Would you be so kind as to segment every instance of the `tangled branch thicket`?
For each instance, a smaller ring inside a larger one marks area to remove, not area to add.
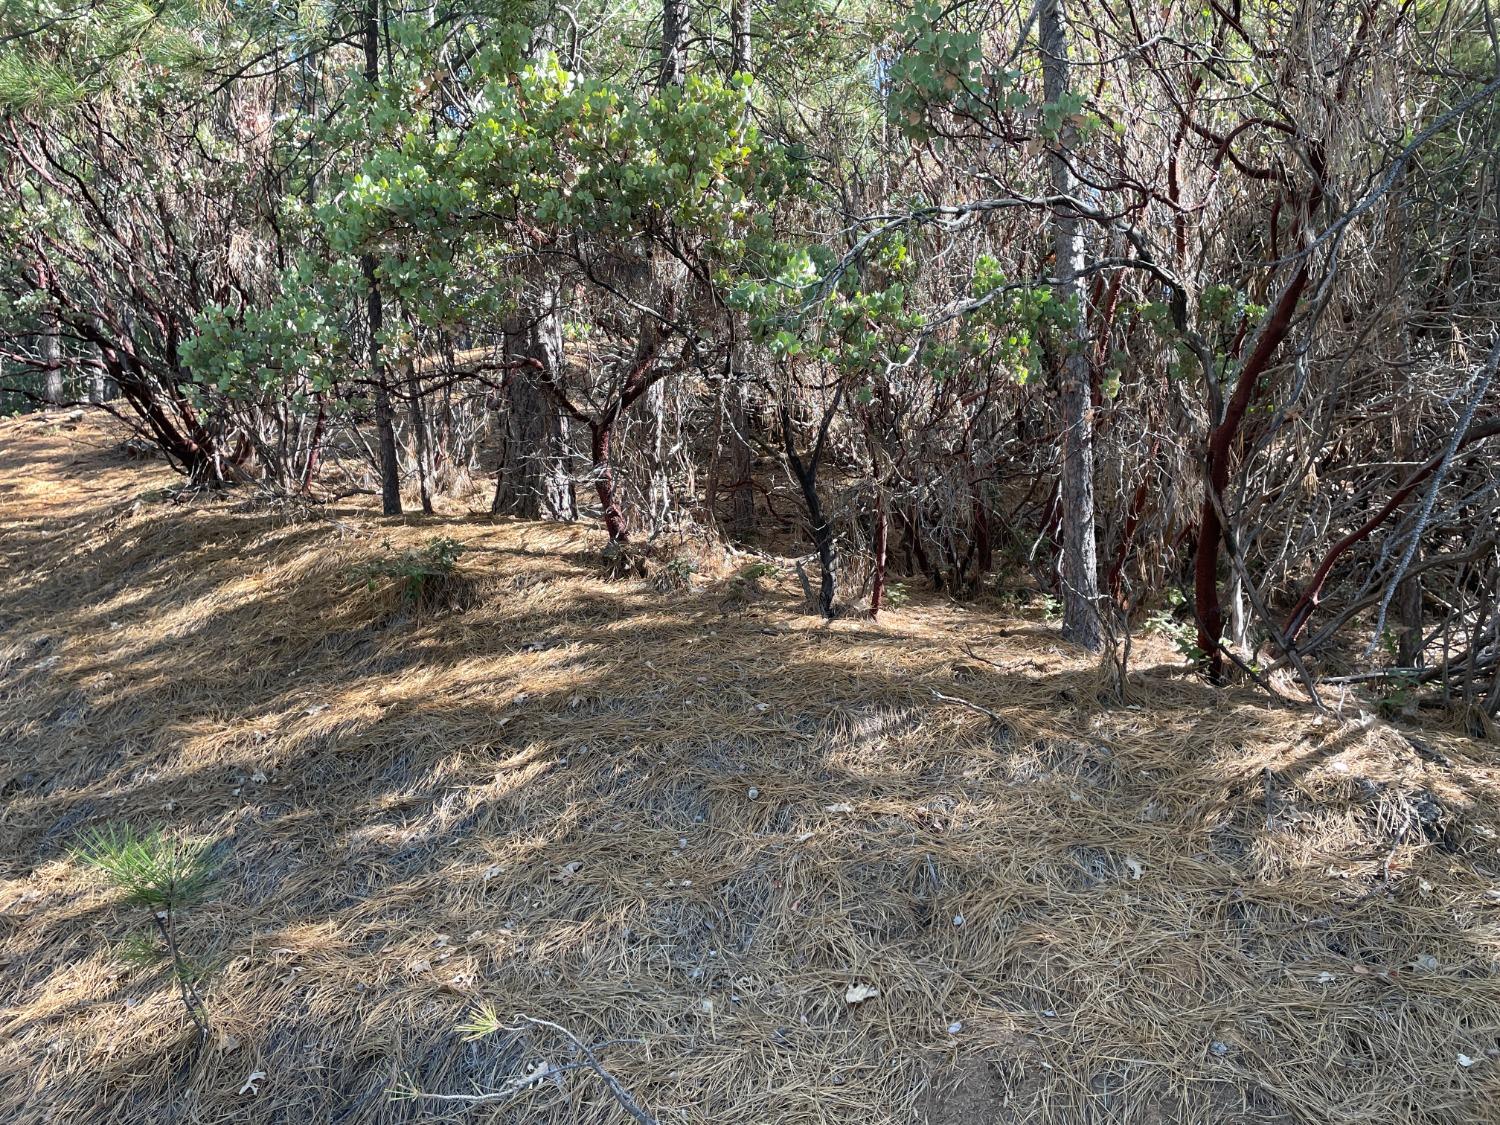
[[[1179,5],[1055,0],[905,5],[872,2],[554,4],[491,0],[457,8],[368,0],[273,6],[96,4],[73,12],[28,0],[0,15],[0,400],[14,407],[92,403],[124,418],[197,488],[235,487],[315,500],[379,489],[387,513],[486,488],[499,514],[603,523],[616,573],[645,567],[648,543],[679,532],[791,548],[822,613],[879,612],[895,578],[965,598],[1026,588],[1060,599],[1065,633],[1091,648],[1181,604],[1185,647],[1210,675],[1359,680],[1410,707],[1432,701],[1483,735],[1500,714],[1500,386],[1497,345],[1496,31],[1487,0]]]

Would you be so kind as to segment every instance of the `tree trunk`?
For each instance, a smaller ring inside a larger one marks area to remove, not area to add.
[[[1421,574],[1417,573],[1403,579],[1397,587],[1393,606],[1398,627],[1396,661],[1398,667],[1408,668],[1417,666],[1422,656],[1423,620],[1423,588]],[[1396,447],[1397,458],[1409,462],[1416,454],[1412,425],[1401,425]],[[1420,563],[1422,553],[1420,542],[1410,561],[1413,568]]]
[[[618,503],[610,458],[613,417],[591,423],[591,451],[596,493],[601,505],[602,515],[612,548],[628,543],[629,537],[622,510]]]
[[[732,0],[730,7],[731,59],[731,72],[735,74],[749,74],[751,69],[751,0]]]
[[[688,0],[663,0],[662,7],[663,28],[658,86],[662,90],[683,84],[686,77],[686,58],[685,43],[688,27]]]
[[[568,521],[577,519],[577,505],[572,478],[572,453],[569,441],[569,422],[555,401],[533,385],[537,408],[533,413],[533,430],[528,436],[540,518]],[[560,297],[556,289],[548,289],[541,304],[541,313],[532,325],[528,341],[529,356],[541,366],[537,373],[541,379],[560,380],[564,363],[564,339]]]
[[[1216,682],[1223,677],[1223,612],[1218,573],[1224,531],[1218,511],[1229,480],[1233,445],[1250,404],[1256,382],[1290,329],[1291,319],[1309,276],[1304,263],[1281,296],[1263,328],[1254,350],[1244,362],[1222,421],[1210,433],[1207,454],[1205,497],[1201,507],[1194,567],[1195,607],[1199,632],[1199,646],[1207,658],[1209,677]],[[1295,637],[1295,629],[1288,629],[1288,641]]]
[[[837,411],[841,388],[825,417],[825,425],[811,455],[805,462],[797,451],[790,411],[784,404],[781,409],[784,448],[789,466],[802,492],[808,516],[810,533],[819,558],[821,572],[818,604],[821,615],[830,620],[834,617],[835,581],[834,533],[824,514],[816,486],[818,469],[826,436],[826,422]]]
[[[664,527],[671,513],[671,485],[668,472],[666,432],[668,404],[666,381],[655,382],[645,393],[645,409],[650,429],[650,437],[647,453],[647,508],[648,529],[653,533]]]
[[[1421,575],[1417,574],[1406,578],[1398,585],[1394,605],[1398,630],[1396,662],[1399,667],[1408,668],[1420,666],[1423,653],[1423,589]],[[1420,548],[1413,556],[1413,564],[1420,563],[1421,553]]]
[[[91,377],[89,399],[92,404],[98,405],[111,401],[118,397],[119,389],[115,380],[110,374],[110,358],[111,350],[102,343],[97,343],[98,357],[98,366]],[[96,316],[90,319],[98,339],[102,341],[105,337],[103,321],[101,317]]]
[[[43,334],[40,340],[40,351],[46,366],[45,370],[44,399],[50,405],[61,405],[65,399],[65,395],[58,322],[56,318],[49,316],[45,322]]]
[[[1217,683],[1223,679],[1224,663],[1222,648],[1223,613],[1218,574],[1224,531],[1219,515],[1229,480],[1236,439],[1254,398],[1258,381],[1290,331],[1296,309],[1310,278],[1307,256],[1301,256],[1295,273],[1263,321],[1250,354],[1242,361],[1233,391],[1207,441],[1205,495],[1200,511],[1198,539],[1194,561],[1194,601],[1199,647],[1206,656],[1208,676]],[[1311,145],[1308,154],[1314,178],[1301,215],[1293,220],[1291,241],[1296,242],[1323,200],[1323,155],[1319,146]],[[1295,640],[1297,626],[1288,624],[1287,641]],[[1273,238],[1280,205],[1280,200],[1272,213]],[[1205,379],[1213,380],[1213,372],[1204,371]]]
[[[375,410],[382,491],[382,506],[384,515],[399,515],[403,512],[400,491],[399,470],[391,404],[380,352],[379,334],[382,323],[382,303],[372,255],[364,255],[363,263],[368,289],[367,303],[369,327],[369,365],[374,388]]]
[[[835,557],[833,532],[822,511],[816,488],[815,478],[810,474],[800,479],[810,518],[812,535],[819,559],[820,569],[819,610],[823,617],[830,620],[834,619],[835,579]]]
[[[407,364],[405,380],[409,402],[409,413],[412,426],[421,506],[425,514],[433,514],[432,487],[434,472],[430,437],[419,378],[413,365]]]
[[[888,536],[888,523],[886,502],[884,493],[877,494],[874,522],[872,549],[872,573],[870,613],[872,619],[877,618],[882,606],[886,576]]]
[[[736,313],[732,329],[731,375],[728,396],[730,470],[731,478],[729,529],[732,537],[743,541],[753,536],[756,529],[756,512],[753,479],[753,454],[749,438],[755,416],[747,408],[748,386],[745,378],[749,360],[748,317]],[[751,45],[751,0],[732,0],[730,9],[731,53],[731,74],[749,74],[752,66]]]
[[[556,292],[548,292],[542,296],[538,312],[524,333],[524,342],[514,349],[525,362],[514,370],[507,384],[509,410],[506,420],[505,448],[492,511],[530,519],[571,520],[577,517],[576,501],[571,478],[567,420],[544,385],[557,377],[563,361],[563,339]],[[508,341],[522,334],[510,333]]]
[[[370,374],[374,385],[375,411],[379,452],[383,511],[385,515],[400,515],[402,510],[397,452],[389,392],[382,360],[379,336],[383,326],[383,307],[374,256],[367,253],[362,258],[363,272],[366,280],[369,340],[368,347]],[[365,60],[364,76],[372,89],[379,85],[379,15],[378,0],[368,0],[365,9],[363,44]]]
[[[298,491],[304,495],[310,492],[312,484],[317,475],[320,459],[322,443],[326,425],[327,407],[322,393],[317,396],[318,406],[311,435],[307,447],[302,474],[299,483]]]
[[[1064,636],[1095,652],[1103,646],[1100,625],[1094,497],[1094,469],[1088,326],[1085,289],[1080,279],[1085,263],[1085,243],[1078,215],[1064,203],[1053,210],[1058,299],[1073,311],[1074,321],[1068,335],[1059,377],[1063,429],[1060,495],[1063,543],[1061,575]],[[1039,16],[1045,98],[1056,103],[1069,91],[1069,51],[1064,0],[1044,0]],[[1053,195],[1073,197],[1077,187],[1070,163],[1077,138],[1072,123],[1064,122],[1050,159]]]
[[[670,509],[670,488],[665,461],[666,390],[663,382],[655,381],[645,390],[645,397],[651,435],[648,457],[647,506],[649,520],[654,527],[659,527]],[[686,0],[662,0],[662,32],[658,86],[661,91],[682,86],[686,79],[686,42],[689,6]],[[641,317],[641,335],[644,340],[648,329],[647,317]],[[651,269],[650,276],[657,277],[657,270]]]

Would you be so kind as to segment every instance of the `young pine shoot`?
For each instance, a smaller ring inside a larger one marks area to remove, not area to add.
[[[206,1008],[194,981],[202,974],[185,956],[180,945],[178,927],[183,913],[208,898],[217,882],[217,865],[206,842],[184,840],[155,829],[141,831],[128,824],[111,823],[86,831],[72,847],[74,858],[101,873],[113,885],[124,892],[124,905],[149,911],[170,963],[182,1004],[202,1039],[207,1033]],[[128,943],[128,958],[139,963],[162,953],[155,943],[137,938]]]

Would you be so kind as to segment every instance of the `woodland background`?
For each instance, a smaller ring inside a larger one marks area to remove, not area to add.
[[[879,613],[894,575],[961,599],[997,591],[1055,598],[1066,634],[1094,650],[1152,619],[1212,676],[1350,676],[1457,711],[1478,732],[1500,711],[1496,291],[1496,26],[1486,2],[928,3],[624,4],[159,3],[16,0],[0,22],[0,385],[13,409],[86,402],[120,415],[196,489],[227,486],[313,500],[378,490],[386,514],[485,486],[497,514],[603,523],[613,570],[640,570],[652,548],[683,534],[807,553],[804,582],[819,611]]]

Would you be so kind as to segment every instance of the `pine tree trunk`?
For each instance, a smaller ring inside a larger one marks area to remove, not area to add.
[[[514,356],[531,362],[514,370],[507,387],[509,410],[506,419],[505,448],[492,511],[530,519],[573,520],[578,515],[572,479],[568,421],[544,385],[559,376],[563,361],[563,338],[556,291],[548,291],[539,300],[539,311],[525,331],[506,335]]]
[[[872,571],[870,613],[872,619],[877,618],[882,606],[886,578],[888,535],[888,521],[885,497],[882,493],[877,495],[872,544]]]
[[[97,405],[111,401],[119,395],[118,385],[111,375],[111,350],[101,342],[106,339],[102,317],[95,316],[90,319],[98,342],[96,344],[98,364],[91,377],[89,398],[91,403]]]
[[[1059,374],[1063,433],[1060,495],[1063,547],[1061,567],[1064,635],[1094,652],[1102,646],[1097,572],[1092,415],[1086,292],[1080,278],[1085,265],[1085,243],[1078,215],[1064,203],[1053,208],[1058,300],[1075,312]],[[1064,0],[1044,0],[1040,14],[1040,35],[1046,101],[1056,103],[1069,91],[1069,51]],[[1050,158],[1052,191],[1057,196],[1073,197],[1078,187],[1070,164],[1077,138],[1074,126],[1065,120]]]
[[[370,374],[374,387],[375,409],[382,490],[382,506],[385,515],[400,515],[402,511],[398,460],[389,390],[382,358],[379,336],[383,326],[383,306],[373,254],[365,254],[362,259],[363,272],[367,283],[368,347]],[[368,0],[365,8],[364,35],[365,77],[372,88],[379,85],[379,17],[378,0]]]
[[[366,255],[363,260],[364,271],[368,286],[369,364],[374,391],[383,514],[399,516],[402,512],[398,461],[391,404],[385,371],[381,359],[379,338],[383,317],[382,301],[376,277],[373,257]]]
[[[46,364],[44,388],[44,399],[50,405],[61,405],[65,399],[65,390],[61,360],[61,354],[58,323],[55,317],[48,317],[40,342],[42,358]]]
[[[662,0],[663,30],[658,84],[661,89],[682,85],[686,77],[686,60],[685,43],[688,27],[688,3],[684,0]]]
[[[1248,600],[1240,574],[1236,569],[1231,578],[1229,588],[1229,597],[1231,614],[1230,631],[1230,645],[1243,656],[1248,655],[1250,650],[1249,636],[1250,621]]]
[[[653,529],[660,527],[671,507],[671,488],[667,473],[665,448],[666,400],[667,389],[664,382],[656,381],[645,392],[645,408],[651,433],[648,455],[647,510]],[[687,66],[686,49],[689,9],[687,0],[662,0],[663,27],[658,84],[661,92],[685,84]],[[641,319],[643,339],[648,330],[645,316]],[[659,276],[657,269],[651,269],[651,277]],[[611,504],[606,502],[606,519]],[[656,265],[662,264],[658,253]],[[668,280],[663,287],[673,284]]]

